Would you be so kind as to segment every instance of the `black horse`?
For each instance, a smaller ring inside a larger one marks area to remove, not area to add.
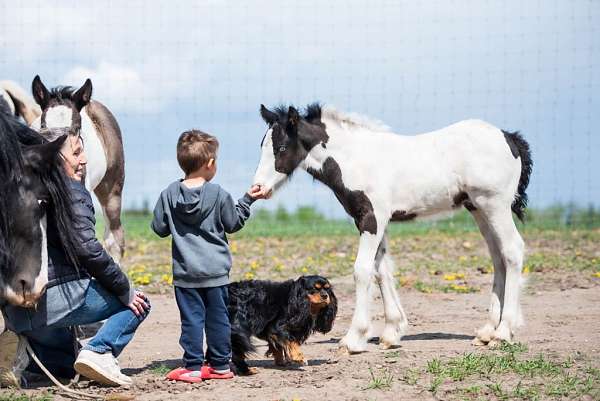
[[[44,292],[48,281],[47,272],[48,266],[46,229],[48,224],[56,225],[66,254],[75,267],[77,264],[75,256],[76,244],[72,230],[73,216],[69,195],[67,178],[63,175],[60,154],[60,149],[66,138],[66,135],[52,142],[47,142],[35,131],[22,124],[13,116],[0,112],[0,305],[6,301],[19,306],[33,307]]]

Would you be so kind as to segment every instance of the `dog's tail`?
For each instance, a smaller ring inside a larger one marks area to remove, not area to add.
[[[256,348],[252,343],[249,334],[245,332],[241,327],[231,326],[231,339],[232,353],[235,358],[244,359],[251,354],[256,352]]]

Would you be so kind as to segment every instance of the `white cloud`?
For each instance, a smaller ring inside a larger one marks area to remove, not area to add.
[[[93,97],[111,108],[126,112],[155,112],[161,110],[166,101],[159,88],[143,80],[139,72],[133,68],[102,61],[94,68],[82,66],[77,66],[66,73],[60,82],[75,87],[81,87],[87,78],[91,78],[94,89]]]

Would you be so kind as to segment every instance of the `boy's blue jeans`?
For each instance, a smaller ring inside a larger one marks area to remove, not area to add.
[[[231,357],[231,330],[228,311],[228,285],[223,286],[204,288],[189,288],[175,287],[175,295],[181,318],[181,331],[180,344],[184,350],[183,360],[186,368],[190,370],[200,370],[205,360],[215,369],[220,370],[229,369],[229,361]],[[207,352],[206,359],[203,351],[203,331],[206,331],[207,343]]]
[[[122,352],[124,348],[132,339],[137,328],[147,316],[149,311],[139,317],[135,315],[131,309],[121,303],[118,298],[104,288],[93,279],[86,293],[83,305],[59,321],[51,325],[23,333],[28,339],[31,345],[42,362],[59,375],[61,371],[71,372],[75,360],[74,335],[69,327],[94,323],[107,319],[95,336],[88,343],[84,348],[95,352],[102,353],[110,352],[116,357]]]

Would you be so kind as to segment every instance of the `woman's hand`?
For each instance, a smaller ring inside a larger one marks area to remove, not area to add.
[[[132,310],[136,316],[140,316],[144,314],[150,307],[148,303],[147,304],[147,299],[144,293],[140,291],[135,291],[135,295],[133,301],[127,306]]]

